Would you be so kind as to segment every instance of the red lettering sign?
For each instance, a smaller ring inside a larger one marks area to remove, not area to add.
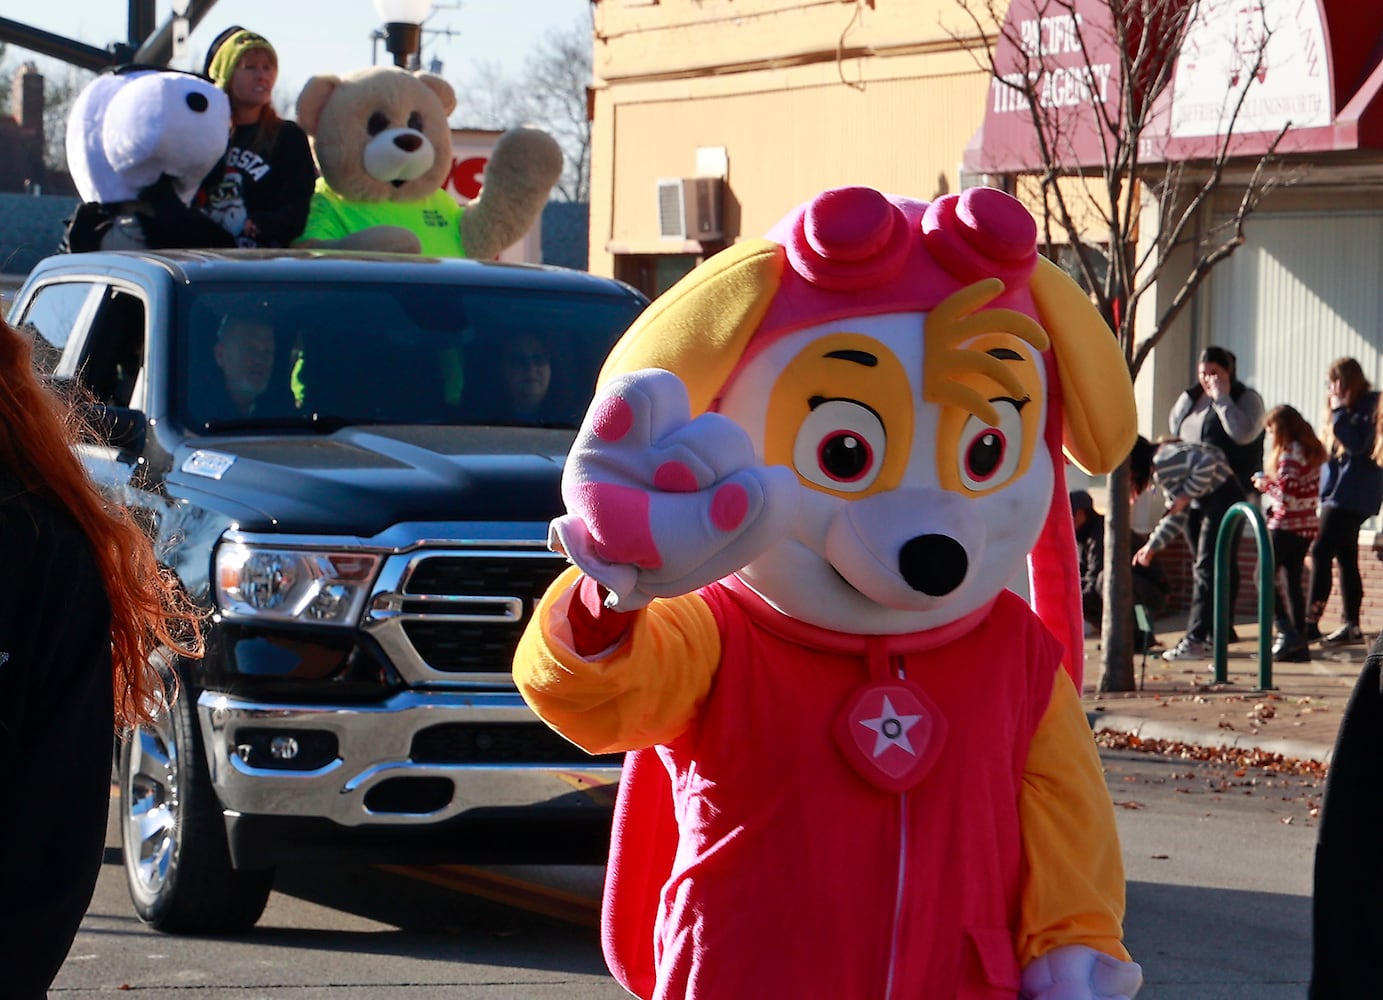
[[[483,172],[488,161],[488,157],[472,157],[454,162],[449,177],[449,182],[456,192],[468,200],[473,200],[478,196],[481,186]]]

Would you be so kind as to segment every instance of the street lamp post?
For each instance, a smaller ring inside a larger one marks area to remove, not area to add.
[[[421,31],[422,24],[431,12],[432,0],[372,0],[378,15],[385,23],[384,34],[387,50],[393,54],[395,66],[410,68],[410,63],[416,62],[420,51]]]

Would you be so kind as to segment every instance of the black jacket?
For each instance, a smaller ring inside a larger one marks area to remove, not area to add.
[[[1313,911],[1313,964],[1309,1000],[1352,1000],[1379,995],[1378,943],[1383,936],[1383,922],[1377,902],[1383,895],[1383,869],[1376,860],[1383,838],[1383,694],[1380,671],[1383,666],[1383,638],[1376,638],[1343,714],[1331,760],[1318,832],[1314,872]]]
[[[6,820],[0,826],[0,964],[4,979],[0,993],[13,1000],[41,1000],[64,960],[93,893],[103,857],[112,762],[113,712],[110,605],[85,535],[70,517],[25,493],[0,470],[0,797],[5,803]]]
[[[228,248],[235,246],[235,240],[215,222],[196,209],[182,202],[177,194],[172,178],[165,174],[158,181],[142,190],[136,201],[108,204],[88,202],[81,203],[66,224],[63,236],[58,248],[59,252],[82,252],[125,248],[125,244],[106,244],[106,237],[121,221],[137,223],[133,228],[136,242],[149,249],[221,247]]]
[[[291,120],[280,120],[272,145],[261,153],[254,150],[262,123],[236,126],[225,157],[202,182],[193,204],[235,236],[235,245],[243,247],[287,247],[300,236],[306,225],[317,174],[306,132]],[[253,220],[259,232],[255,239],[241,233],[246,217]]]

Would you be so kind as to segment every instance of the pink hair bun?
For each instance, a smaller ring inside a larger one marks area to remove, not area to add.
[[[821,193],[806,206],[785,245],[795,271],[813,285],[834,291],[851,291],[877,287],[897,277],[907,259],[910,243],[908,222],[902,211],[877,190],[864,187],[842,187]]]
[[[922,220],[923,240],[932,257],[950,274],[966,284],[989,277],[999,277],[1009,289],[1027,282],[1036,263],[1036,223],[1022,204],[1005,192],[992,188],[971,188],[959,195],[945,195],[930,204]]]

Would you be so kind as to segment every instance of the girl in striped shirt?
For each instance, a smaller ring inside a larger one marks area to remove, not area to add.
[[[1186,633],[1176,646],[1161,655],[1168,661],[1210,658],[1211,646],[1215,545],[1222,519],[1233,504],[1245,498],[1223,452],[1213,444],[1160,438],[1156,446],[1140,435],[1129,456],[1132,500],[1154,484],[1164,493],[1166,510],[1144,545],[1133,556],[1134,564],[1150,566],[1156,552],[1184,533],[1193,556],[1193,583]]]
[[[1276,575],[1274,602],[1277,633],[1272,650],[1273,660],[1285,662],[1307,662],[1311,657],[1304,631],[1306,606],[1302,580],[1305,558],[1319,527],[1318,509],[1321,466],[1327,459],[1326,449],[1307,420],[1292,405],[1279,405],[1267,414],[1266,427],[1272,441],[1265,465],[1271,471],[1254,473],[1253,486],[1268,497],[1267,525],[1271,534]]]

